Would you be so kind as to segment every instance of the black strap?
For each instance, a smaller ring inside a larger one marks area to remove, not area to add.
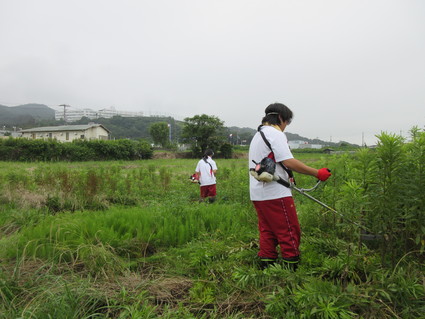
[[[292,188],[291,187],[290,183],[285,180],[281,178],[278,179],[280,180],[275,181],[278,183],[288,188]]]
[[[205,162],[206,163],[210,166],[212,174],[213,174],[213,168],[211,164],[209,163],[205,157],[203,157],[203,159]]]
[[[294,181],[295,184],[294,176],[292,170],[291,170],[285,166],[282,162],[279,162],[279,163],[283,169],[287,172],[288,176]],[[271,151],[272,153],[273,151],[271,147],[270,143],[265,136],[265,134],[261,131],[260,127],[259,130],[258,130],[265,143],[269,148]],[[283,185],[282,182],[281,184]],[[286,186],[285,184],[284,186]],[[289,186],[289,183],[288,184]]]

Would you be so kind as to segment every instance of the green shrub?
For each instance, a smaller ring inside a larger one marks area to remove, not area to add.
[[[225,143],[220,146],[220,156],[226,159],[228,159],[232,158],[233,150],[233,149],[232,145],[228,143]]]
[[[103,160],[129,160],[148,159],[152,158],[153,150],[148,142],[141,140],[137,141],[129,140],[110,140],[106,141],[100,140],[89,141],[85,140],[76,140],[69,143],[62,143],[55,140],[43,140],[35,139],[33,140],[21,138],[11,138],[4,140],[0,140],[0,160],[9,161],[24,161],[28,162],[41,161],[80,161]]]

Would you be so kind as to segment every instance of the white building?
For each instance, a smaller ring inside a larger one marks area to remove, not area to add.
[[[76,139],[97,140],[109,140],[110,131],[100,124],[90,123],[86,125],[70,125],[47,127],[42,127],[27,129],[20,131],[23,138],[34,139],[55,139],[62,142],[71,142]]]
[[[143,116],[143,112],[134,112],[118,111],[113,107],[107,108],[96,111],[92,109],[87,108],[81,109],[72,109],[67,108],[64,110],[55,110],[55,119],[60,120],[64,119],[68,122],[74,122],[79,120],[84,117],[91,119],[106,118],[112,118],[113,116],[132,117],[139,117]]]
[[[65,115],[63,111],[61,111],[55,110],[55,118],[56,120],[60,120],[64,119],[64,114],[66,117],[66,122],[72,122],[80,120],[82,117],[86,117],[90,119],[94,119],[98,118],[97,114],[99,114],[97,112],[91,109],[85,108],[87,109],[80,109],[74,110],[76,109],[70,110],[66,110],[66,111]]]
[[[310,144],[306,141],[298,140],[294,140],[292,141],[288,141],[288,144],[291,149],[309,149],[307,148],[314,149],[320,149],[324,146],[323,145],[317,144]]]

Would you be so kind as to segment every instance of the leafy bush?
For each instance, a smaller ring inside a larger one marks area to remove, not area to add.
[[[220,149],[220,153],[221,157],[225,158],[226,159],[232,158],[233,150],[232,145],[228,143],[225,143],[221,145]]]
[[[148,159],[152,158],[153,150],[148,142],[141,140],[137,141],[129,140],[96,140],[92,141],[82,140],[76,140],[70,143],[62,143],[55,140],[34,140],[19,138],[11,138],[4,140],[0,140],[0,160],[9,161],[24,161],[28,162],[41,161],[79,161],[102,160],[125,160]]]

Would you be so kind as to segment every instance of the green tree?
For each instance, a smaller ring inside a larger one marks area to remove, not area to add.
[[[227,159],[228,159],[232,158],[233,150],[233,148],[231,144],[229,143],[225,143],[221,145],[220,150],[221,156]]]
[[[225,141],[224,132],[224,122],[215,116],[211,116],[204,114],[200,115],[196,115],[191,118],[184,118],[184,126],[182,132],[182,136],[188,143],[192,144],[192,149],[200,151],[202,153],[208,148],[216,149]]]
[[[149,129],[149,132],[155,144],[159,144],[163,147],[165,147],[168,143],[169,130],[168,123],[164,122],[158,122],[152,124]]]

